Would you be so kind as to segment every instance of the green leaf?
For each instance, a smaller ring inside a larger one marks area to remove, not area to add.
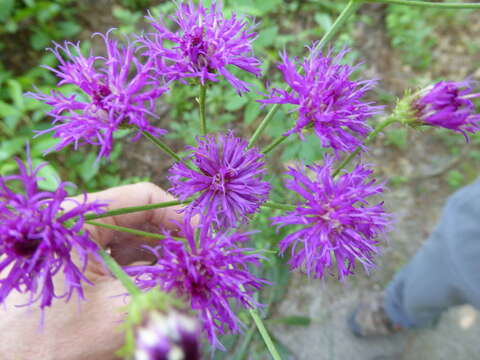
[[[81,26],[76,23],[72,21],[63,21],[57,23],[58,29],[61,32],[62,36],[68,38],[73,37],[78,34],[81,30]]]
[[[0,146],[0,162],[2,162],[22,152],[24,148],[27,138],[19,137],[8,140],[2,141],[1,145]]]
[[[79,175],[83,181],[87,183],[93,179],[98,172],[99,170],[99,164],[96,160],[96,156],[92,153],[88,153],[82,164],[79,167],[78,165]]]
[[[13,106],[2,101],[0,101],[0,118],[4,117],[13,116],[20,116],[21,114],[21,112]]]
[[[55,191],[60,183],[60,177],[54,166],[50,164],[47,164],[40,170],[38,174],[41,179],[38,183],[39,187],[44,190],[51,191]],[[38,158],[34,158],[32,161],[33,166],[36,167],[45,162],[43,159]]]
[[[14,7],[15,0],[1,0],[0,13],[0,22],[5,22],[10,16]]]
[[[260,106],[260,104],[253,100],[250,100],[244,111],[244,123],[248,125],[255,121],[259,116],[261,111]]]
[[[229,111],[234,111],[238,110],[247,103],[248,99],[246,96],[231,96],[227,102],[225,106],[225,109]]]
[[[48,46],[50,42],[50,36],[44,32],[40,31],[38,31],[33,34],[30,38],[30,43],[32,47],[36,50],[41,50]]]
[[[311,320],[309,317],[292,315],[293,316],[288,316],[272,319],[269,321],[273,323],[278,323],[293,326],[308,326],[311,324]]]
[[[23,110],[24,108],[24,100],[22,88],[21,84],[16,80],[15,79],[11,79],[7,82],[9,89],[9,94],[15,106],[18,110]]]

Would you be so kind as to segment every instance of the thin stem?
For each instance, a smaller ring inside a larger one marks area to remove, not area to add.
[[[312,52],[312,56],[322,50],[323,46],[327,44],[338,31],[342,27],[346,21],[358,8],[361,4],[363,0],[350,0],[346,7],[343,10],[330,29],[325,33],[321,39],[316,45]],[[249,141],[248,147],[251,148],[258,139],[272,119],[275,113],[278,111],[280,104],[274,104],[271,108],[254,133]],[[286,90],[287,91],[291,90],[289,86]]]
[[[134,229],[115,225],[109,224],[93,221],[86,221],[86,223],[91,225],[105,228],[116,231],[129,233],[135,235],[159,239],[165,239],[166,235],[152,233]]]
[[[285,141],[288,137],[288,135],[282,135],[278,137],[271,143],[262,150],[262,152],[265,156],[267,154],[279,145]]]
[[[447,9],[480,9],[480,3],[436,3],[423,1],[405,0],[366,0],[369,2],[378,2],[382,3],[402,5],[422,7],[432,7]]]
[[[264,341],[271,355],[274,360],[281,360],[281,358],[274,344],[272,339],[269,334],[268,331],[265,326],[256,309],[252,308],[248,310],[255,323]]]
[[[369,135],[365,140],[363,144],[365,145],[369,143],[383,130],[388,126],[398,121],[395,116],[389,116],[376,127]],[[358,155],[362,148],[358,147],[355,151],[350,154],[347,158],[345,158],[334,172],[332,176],[336,177],[343,168],[350,163],[353,158]]]
[[[312,53],[314,54],[320,51],[333,37],[338,31],[345,23],[351,15],[353,15],[356,11],[361,5],[364,0],[350,0],[346,7],[342,11],[341,13],[332,25],[330,29],[328,30],[317,44]]]
[[[202,136],[207,134],[206,113],[206,100],[205,102],[206,96],[206,85],[204,85],[200,84],[199,108],[200,116],[200,128]]]
[[[129,293],[130,295],[135,296],[141,294],[141,290],[137,287],[130,277],[112,257],[104,250],[100,248],[99,254],[102,258],[109,269],[115,277],[119,280]]]
[[[154,209],[170,207],[178,205],[187,204],[192,200],[180,201],[175,199],[174,201],[170,201],[139,206],[127,207],[124,208],[111,210],[100,214],[89,214],[85,216],[85,220],[93,220],[113,216],[132,213],[150,210]]]
[[[177,161],[181,162],[182,161],[180,157],[167,145],[160,140],[156,138],[152,135],[146,131],[142,131],[142,135],[152,142],[153,143],[159,148],[166,153],[172,157]]]
[[[294,205],[284,204],[277,203],[269,201],[268,201],[261,205],[264,207],[266,207],[274,209],[286,210],[288,211],[295,210],[296,208]]]

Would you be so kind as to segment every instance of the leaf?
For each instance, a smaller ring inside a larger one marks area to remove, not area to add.
[[[0,12],[0,22],[5,22],[10,16],[14,7],[15,0],[3,0],[1,1]]]
[[[21,84],[16,80],[14,79],[9,79],[7,83],[9,88],[9,94],[15,106],[18,110],[23,110],[24,108],[24,100],[22,88]]]
[[[255,101],[254,100],[250,100],[248,104],[245,108],[244,115],[244,120],[245,124],[249,125],[250,124],[259,117],[261,110],[261,105]]]
[[[21,114],[21,112],[13,106],[5,102],[1,101],[0,102],[0,118],[4,117],[13,116],[20,116]]]
[[[19,153],[21,153],[27,140],[27,138],[19,137],[8,140],[2,141],[1,145],[0,146],[0,162],[8,159]]]
[[[41,179],[38,183],[39,187],[44,190],[51,191],[55,191],[60,183],[60,177],[54,166],[51,164],[47,164],[40,170],[38,174]],[[45,162],[43,159],[38,158],[34,158],[32,161],[34,168]]]
[[[81,30],[81,26],[76,23],[72,21],[63,21],[57,23],[58,29],[61,33],[63,37],[70,38],[68,37],[73,37],[78,34]]]
[[[99,170],[99,164],[96,160],[96,157],[94,153],[88,153],[82,164],[78,167],[78,171],[79,175],[83,181],[87,183],[93,179],[98,172]]]
[[[50,42],[50,39],[49,35],[44,32],[40,31],[36,31],[30,38],[30,43],[32,47],[36,50],[41,50],[48,46]]]
[[[310,317],[297,315],[293,315],[291,316],[286,316],[278,318],[271,319],[270,322],[273,323],[278,323],[293,326],[308,326],[312,323]]]
[[[246,96],[232,96],[227,102],[225,106],[225,109],[229,111],[235,111],[239,109],[247,103],[248,99]]]

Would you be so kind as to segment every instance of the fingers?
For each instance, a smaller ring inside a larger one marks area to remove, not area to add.
[[[127,207],[139,206],[175,200],[175,198],[157,186],[151,183],[144,182],[135,184],[121,186],[94,193],[88,194],[87,202],[97,201],[107,203],[107,210],[112,210]],[[144,228],[147,224],[155,226],[157,228],[166,228],[172,230],[177,228],[173,221],[181,222],[183,218],[182,214],[177,213],[182,208],[179,206],[155,209],[139,212],[114,216],[96,220],[96,221],[119,226],[134,228]],[[115,232],[104,228],[87,225],[85,227],[100,246],[105,247],[109,245],[115,237]],[[78,201],[83,201],[83,195],[73,198]]]
[[[124,296],[125,290],[119,281],[107,278],[96,282],[95,286],[86,288],[86,301],[79,304],[73,298],[67,303],[61,300],[57,300],[54,306],[45,310],[44,326],[40,326],[41,311],[36,308],[15,308],[13,304],[24,303],[24,299],[17,293],[10,299],[7,312],[0,309],[2,321],[0,323],[0,354],[15,354],[15,359],[37,359],[52,360],[56,359],[75,360],[79,359],[88,360],[95,360],[100,359],[109,360],[118,359],[113,354],[123,345],[124,336],[118,328],[126,316],[123,310],[129,300]]]

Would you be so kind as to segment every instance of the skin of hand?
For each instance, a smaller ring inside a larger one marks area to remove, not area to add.
[[[85,301],[78,301],[74,295],[67,304],[62,298],[54,300],[51,307],[45,309],[43,328],[40,324],[41,315],[39,309],[34,306],[29,307],[14,307],[26,303],[27,296],[13,291],[7,299],[5,306],[0,304],[0,360],[104,360],[117,359],[114,354],[122,345],[124,335],[118,328],[125,315],[121,310],[128,303],[128,297],[118,295],[127,293],[122,285],[100,264],[93,259],[89,263],[85,275],[95,286],[84,285]],[[88,201],[98,200],[108,204],[108,210],[134,206],[138,206],[174,200],[172,196],[152,183],[138,183],[112,188],[101,192],[88,194]],[[152,260],[151,256],[141,249],[141,245],[148,243],[153,244],[158,240],[134,237],[130,234],[117,232],[87,224],[84,228],[89,232],[93,240],[105,249],[110,249],[112,255],[120,264],[125,265],[140,261]],[[175,230],[175,224],[170,220],[181,221],[183,216],[178,213],[179,206],[114,216],[96,220],[104,223],[156,232],[160,227]],[[57,293],[62,294],[63,274],[59,272],[55,286],[59,286]],[[84,197],[77,197],[81,202]],[[65,204],[65,208],[72,205]]]

